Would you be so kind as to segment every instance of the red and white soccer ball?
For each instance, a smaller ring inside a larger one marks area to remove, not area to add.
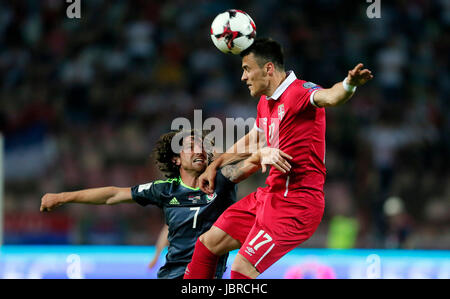
[[[221,51],[225,53],[231,53],[237,55],[252,45],[256,36],[256,27],[254,22],[248,14],[241,10],[231,9],[216,16],[211,25],[211,38],[215,46]]]

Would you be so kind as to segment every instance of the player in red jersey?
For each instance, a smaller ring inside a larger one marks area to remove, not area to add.
[[[313,83],[298,79],[293,71],[285,72],[283,55],[281,47],[277,42],[269,39],[259,39],[248,49],[241,53],[243,73],[241,80],[247,84],[253,97],[260,97],[255,127],[229,150],[209,166],[207,170],[200,178],[201,189],[208,193],[213,193],[215,173],[219,167],[239,160],[247,156],[256,149],[262,139],[268,147],[261,149],[266,152],[260,163],[264,172],[267,166],[273,166],[266,181],[267,186],[252,193],[230,207],[222,214],[209,231],[202,235],[197,242],[192,260],[186,269],[185,278],[212,278],[214,273],[218,257],[227,252],[240,248],[231,270],[231,278],[255,278],[288,252],[307,240],[314,232],[321,221],[324,209],[324,198],[323,187],[325,180],[325,107],[336,106],[346,102],[355,92],[356,87],[364,84],[374,76],[360,64],[348,72],[343,82],[339,82],[329,89],[325,89]]]

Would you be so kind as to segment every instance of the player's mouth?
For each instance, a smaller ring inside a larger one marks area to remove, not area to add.
[[[201,157],[197,157],[199,158],[195,158],[193,161],[193,163],[197,163],[201,164],[205,163],[206,159]]]

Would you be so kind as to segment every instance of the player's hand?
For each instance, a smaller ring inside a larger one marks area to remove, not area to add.
[[[287,159],[292,160],[293,158],[289,155],[280,150],[275,148],[266,147],[259,150],[260,159],[260,163],[262,168],[262,173],[265,173],[267,165],[272,166],[284,173],[288,173],[291,169],[291,165],[288,163]]]
[[[216,168],[209,165],[206,169],[200,176],[199,179],[199,186],[202,192],[203,192],[207,194],[212,194],[214,191],[215,185],[214,185],[217,172]]]
[[[149,263],[148,268],[150,269],[154,268],[157,262],[158,262],[159,256],[155,256],[151,262]]]
[[[42,197],[41,202],[40,211],[43,212],[48,212],[57,207],[62,205],[64,203],[62,199],[62,194],[60,193],[56,194],[52,193],[47,193]]]
[[[348,71],[347,82],[350,85],[359,86],[365,84],[365,83],[373,78],[373,76],[370,70],[366,69],[362,69],[364,65],[361,63],[357,64],[354,69]]]

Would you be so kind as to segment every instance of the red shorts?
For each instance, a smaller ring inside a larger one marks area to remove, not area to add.
[[[324,210],[324,203],[323,192],[306,192],[296,193],[295,197],[284,197],[282,193],[268,193],[259,187],[256,192],[250,194],[228,208],[213,225],[224,231],[242,244],[239,253],[255,266],[259,273],[262,273],[285,254],[298,246],[312,236],[321,221]]]

